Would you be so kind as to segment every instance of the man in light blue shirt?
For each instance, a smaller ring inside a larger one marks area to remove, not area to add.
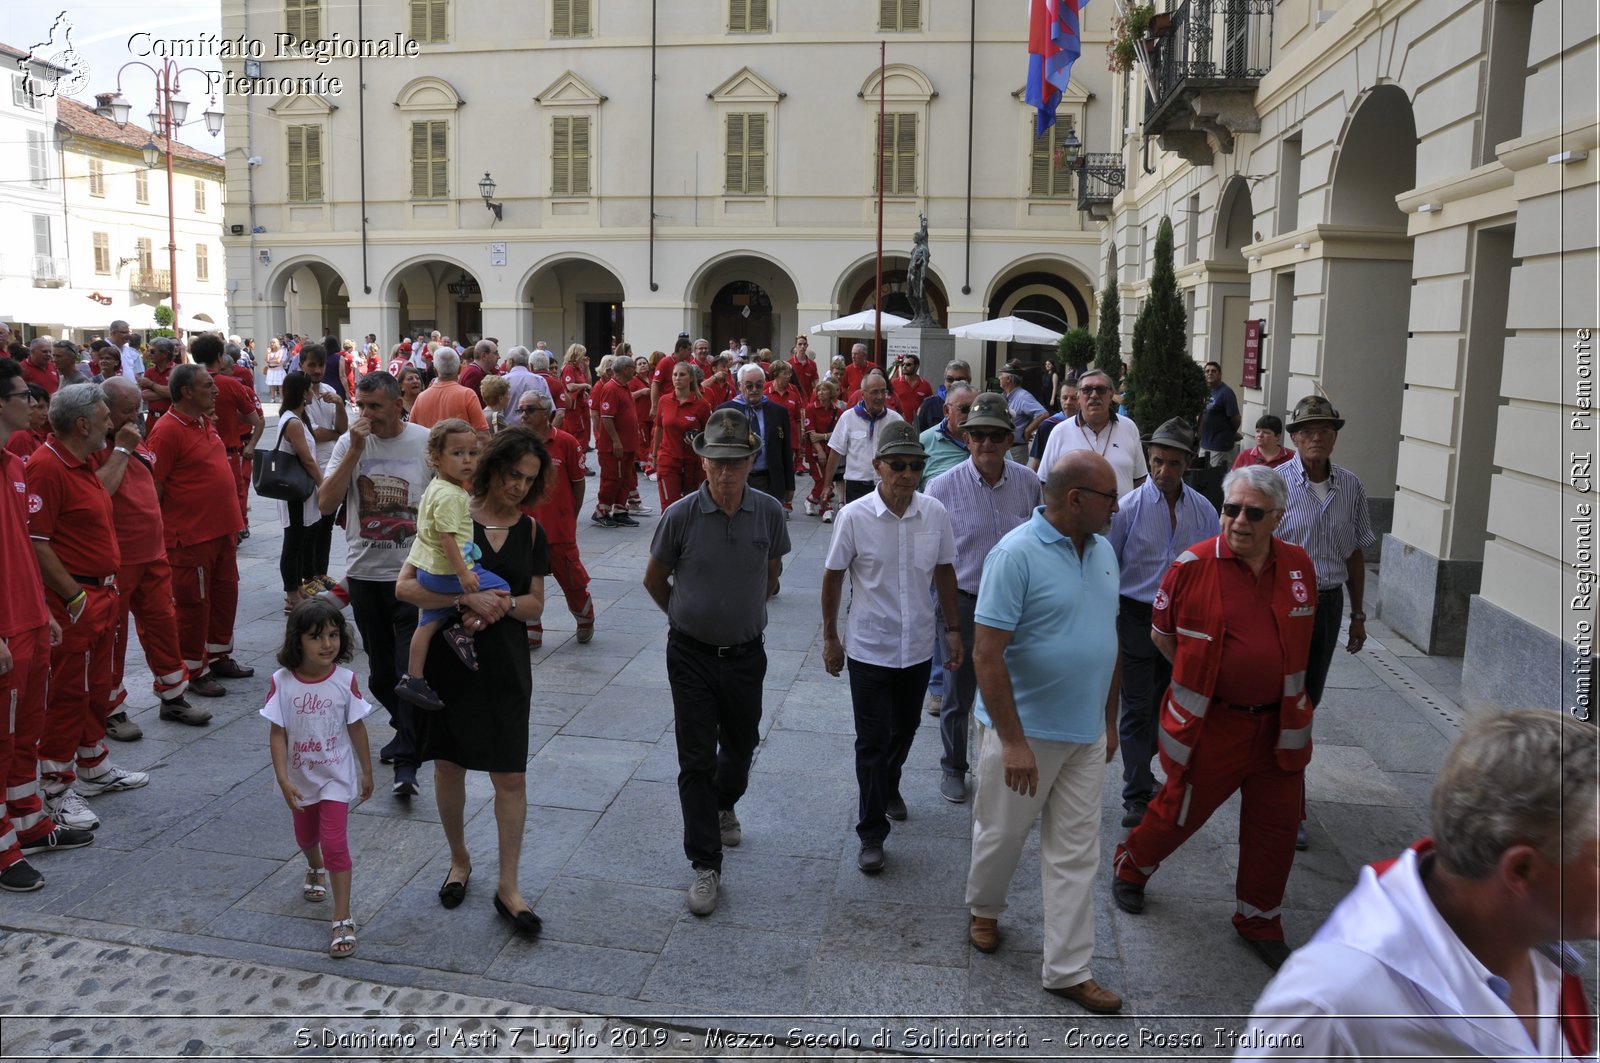
[[[1157,790],[1150,764],[1156,750],[1159,703],[1171,679],[1172,663],[1156,649],[1151,639],[1151,608],[1161,581],[1174,560],[1189,546],[1218,534],[1219,514],[1209,500],[1182,481],[1196,448],[1194,432],[1186,421],[1174,417],[1154,432],[1148,444],[1149,479],[1121,498],[1108,537],[1119,559],[1121,581],[1117,628],[1121,650],[1122,682],[1119,734],[1123,769],[1123,827],[1136,827]]]
[[[1119,1011],[1122,1000],[1090,978],[1089,963],[1094,945],[1093,878],[1097,865],[1103,771],[1116,747],[1119,659],[1113,619],[1117,605],[1119,570],[1111,545],[1095,531],[1105,526],[1118,504],[1115,472],[1103,457],[1075,450],[1053,464],[1043,490],[1044,505],[997,544],[985,561],[976,609],[975,652],[980,693],[976,713],[983,726],[966,902],[970,908],[969,941],[981,951],[994,952],[1002,940],[996,918],[1005,909],[1008,887],[1033,822],[1040,817],[1044,926],[1043,984],[1046,991],[1101,1014]]]
[[[1021,367],[1015,363],[1009,363],[998,375],[999,382],[1012,416],[1014,427],[1013,445],[1010,453],[1012,460],[1026,464],[1030,444],[1038,427],[1048,416],[1048,411],[1022,384]]]
[[[944,417],[939,423],[920,433],[919,442],[927,454],[927,463],[919,489],[924,490],[935,477],[969,458],[969,448],[964,433],[964,424],[976,394],[971,383],[959,382],[949,385],[944,402]]]

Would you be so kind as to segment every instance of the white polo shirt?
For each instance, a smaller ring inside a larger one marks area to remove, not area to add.
[[[873,458],[880,432],[890,424],[905,420],[889,406],[884,416],[870,422],[858,414],[854,406],[841,413],[828,442],[829,448],[844,457],[844,478],[848,480],[876,483],[878,477],[872,465]]]
[[[1115,472],[1119,497],[1132,491],[1137,481],[1148,477],[1148,470],[1138,427],[1130,418],[1113,413],[1107,425],[1097,433],[1083,423],[1081,414],[1057,425],[1049,436],[1037,470],[1038,479],[1045,482],[1049,471],[1061,456],[1073,450],[1089,450],[1105,458]]]
[[[930,590],[935,565],[955,563],[957,547],[948,513],[939,501],[919,492],[914,494],[904,516],[896,517],[877,490],[841,508],[825,562],[827,570],[850,572],[852,591],[843,643],[850,659],[892,668],[905,668],[931,659],[936,622]]]

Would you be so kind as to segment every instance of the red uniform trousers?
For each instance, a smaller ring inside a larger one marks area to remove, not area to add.
[[[807,443],[804,449],[805,470],[813,481],[813,486],[808,495],[808,500],[814,503],[821,503],[832,493],[824,489],[823,476],[826,467],[819,461],[816,444]]]
[[[251,487],[253,453],[245,448],[227,449],[227,461],[234,474],[240,514],[248,525],[249,498]]]
[[[1280,907],[1293,861],[1296,829],[1303,815],[1303,770],[1287,771],[1279,767],[1274,753],[1280,724],[1276,705],[1268,712],[1253,714],[1213,701],[1206,714],[1203,734],[1178,784],[1169,777],[1146,811],[1143,819],[1116,848],[1113,864],[1116,877],[1142,886],[1165,859],[1203,826],[1211,814],[1236,791],[1243,791],[1239,829],[1240,849],[1236,888],[1237,909],[1232,921],[1241,937],[1263,940],[1283,940]]]
[[[595,454],[598,464],[600,483],[597,501],[598,512],[606,513],[626,511],[629,494],[636,489],[637,473],[634,465],[635,455],[631,452],[625,452],[619,456],[608,450],[597,450]]]
[[[119,602],[115,586],[84,586],[87,600],[76,622],[68,620],[66,603],[51,594],[49,608],[63,632],[61,643],[52,649],[44,728],[37,746],[41,787],[48,796],[58,795],[71,786],[81,771],[98,767],[108,755],[104,740],[111,681],[112,652]]]
[[[117,577],[121,598],[113,648],[112,687],[108,711],[115,713],[125,700],[127,693],[123,684],[131,611],[147,664],[154,676],[153,689],[159,700],[169,701],[182,696],[187,690],[189,675],[180,652],[170,566],[164,557],[150,562],[122,565]]]
[[[168,559],[171,564],[171,580],[182,660],[192,678],[203,677],[210,659],[229,656],[233,649],[233,631],[239,591],[236,539],[232,533],[189,546],[169,548]]]
[[[704,477],[700,458],[690,457],[667,459],[656,466],[658,493],[663,511],[675,501],[697,490]]]
[[[562,591],[569,609],[576,620],[579,630],[593,627],[595,615],[593,601],[589,591],[590,577],[581,560],[576,542],[548,543],[551,572]],[[530,645],[542,645],[543,629],[541,620],[528,624]]]
[[[0,708],[7,716],[0,729],[0,775],[4,778],[5,796],[0,811],[0,871],[21,859],[20,842],[34,841],[55,829],[55,824],[43,810],[38,778],[38,744],[46,719],[46,692],[50,661],[49,632],[45,626],[5,640],[13,661],[11,670],[0,678]]]

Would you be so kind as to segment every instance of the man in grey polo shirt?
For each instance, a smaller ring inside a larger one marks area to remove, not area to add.
[[[790,549],[783,507],[774,497],[746,486],[753,458],[762,445],[746,415],[738,409],[716,409],[691,445],[704,464],[705,480],[697,491],[669,506],[657,525],[643,583],[670,623],[666,660],[673,700],[679,760],[678,784],[684,820],[684,849],[696,874],[686,904],[694,915],[709,915],[716,907],[724,846],[738,846],[743,833],[733,808],[746,789],[761,713],[761,691],[767,665],[762,633],[767,623],[766,600],[777,592],[783,557]]]

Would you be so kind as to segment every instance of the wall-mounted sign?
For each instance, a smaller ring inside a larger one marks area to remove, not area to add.
[[[1243,386],[1247,388],[1259,388],[1261,373],[1261,343],[1265,328],[1265,319],[1246,320],[1243,363]]]

